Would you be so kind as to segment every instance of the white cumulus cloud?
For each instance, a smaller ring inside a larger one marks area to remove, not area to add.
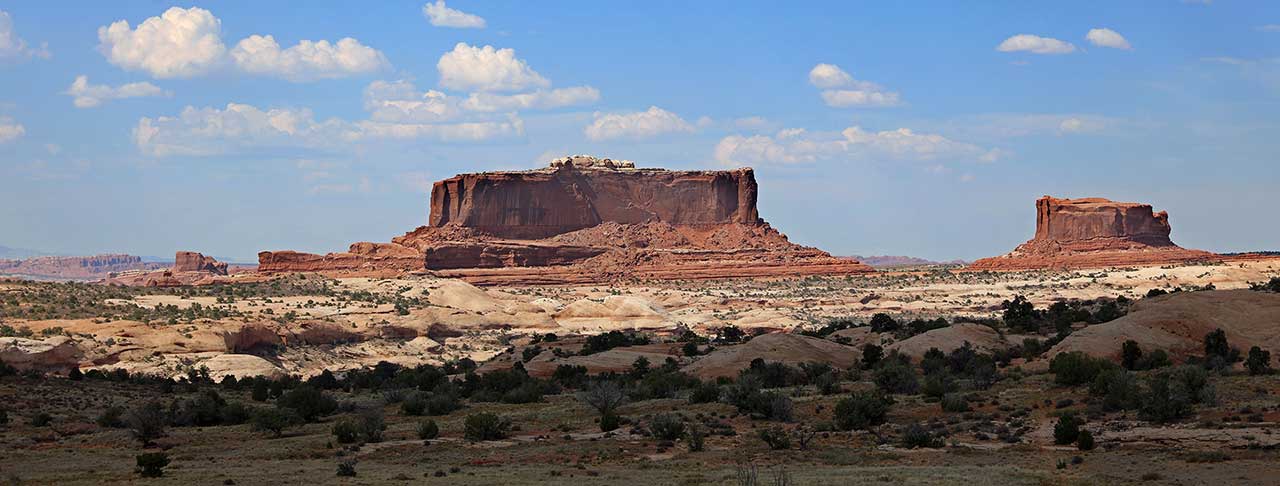
[[[400,80],[395,82],[375,81],[366,88],[364,94],[364,105],[374,121],[398,123],[433,123],[455,119],[460,113],[457,99],[439,91],[434,90],[418,91],[411,81]]]
[[[12,118],[4,117],[0,117],[0,144],[8,143],[21,137],[25,134],[25,130],[24,126],[15,122]]]
[[[1076,51],[1076,47],[1071,43],[1052,38],[1026,34],[1019,34],[1008,38],[999,44],[996,49],[1001,52],[1013,52],[1022,51],[1037,54],[1068,54]]]
[[[594,103],[600,99],[600,94],[597,89],[589,86],[582,86],[547,90],[540,90],[528,93],[505,95],[485,92],[473,93],[462,103],[462,107],[467,110],[481,112],[491,112],[536,109],[551,109],[570,106],[576,106]]]
[[[240,41],[230,53],[237,67],[247,73],[277,77],[296,82],[345,77],[373,72],[388,67],[389,63],[380,51],[362,44],[354,38],[344,38],[336,42],[303,40],[296,45],[282,50],[272,35],[253,35]]]
[[[842,108],[860,106],[894,106],[900,104],[900,98],[898,93],[888,91],[874,83],[858,80],[835,64],[820,63],[814,66],[809,73],[809,81],[813,86],[823,89],[821,95],[825,103],[829,106]]]
[[[203,74],[215,68],[223,59],[226,48],[220,36],[221,22],[210,11],[196,7],[188,9],[172,7],[159,16],[146,19],[134,29],[126,20],[116,21],[109,26],[99,27],[98,34],[100,42],[99,48],[109,62],[125,69],[149,72],[155,78],[173,78],[190,77]]]
[[[73,97],[73,104],[78,108],[89,108],[98,106],[107,100],[143,97],[155,97],[169,96],[173,94],[147,82],[138,82],[125,84],[117,87],[106,85],[94,85],[89,83],[87,76],[79,75],[64,93]]]
[[[221,36],[221,21],[209,11],[196,7],[187,9],[172,7],[158,17],[150,17],[134,28],[124,19],[98,29],[99,49],[110,63],[128,70],[143,71],[158,79],[195,77],[220,69],[235,69],[244,73],[282,78],[294,82],[345,77],[373,72],[388,67],[389,63],[381,52],[352,38],[344,38],[335,42],[303,40],[288,48],[282,48],[272,35],[253,35],[241,40],[229,52]]]
[[[594,121],[584,129],[585,136],[594,141],[616,139],[644,139],[666,134],[683,132],[688,133],[695,131],[694,126],[675,114],[652,105],[647,111],[620,114],[614,113],[608,114],[596,113]]]
[[[455,46],[453,50],[442,55],[437,64],[440,77],[439,84],[445,88],[469,91],[522,91],[533,88],[545,88],[550,86],[550,82],[532,69],[525,61],[515,57],[515,51],[509,48],[497,49],[491,46],[477,47],[461,42]]]
[[[422,8],[423,15],[427,18],[431,25],[439,27],[466,28],[482,28],[486,27],[486,20],[476,15],[465,13],[459,10],[447,7],[444,0],[437,0],[436,2],[425,4]]]
[[[1115,31],[1107,28],[1094,28],[1089,31],[1086,36],[1086,40],[1096,46],[1128,50],[1132,49],[1131,45],[1122,35]]]
[[[38,48],[32,48],[15,32],[12,18],[8,12],[0,10],[0,61],[8,59],[26,59],[32,57],[49,58],[50,54],[45,44]]]

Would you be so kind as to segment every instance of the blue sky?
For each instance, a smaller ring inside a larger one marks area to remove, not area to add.
[[[782,4],[774,2],[543,2],[454,0],[447,2],[308,2],[305,8],[285,3],[10,2],[0,8],[0,245],[72,254],[115,251],[158,256],[185,248],[250,262],[259,250],[337,251],[354,241],[386,241],[427,221],[429,183],[461,172],[538,167],[556,155],[587,153],[677,169],[753,166],[758,172],[761,214],[794,240],[840,254],[906,254],[938,259],[969,259],[1004,253],[1033,233],[1034,199],[1045,194],[1148,202],[1170,212],[1176,243],[1216,251],[1280,249],[1274,206],[1280,165],[1280,4],[1273,2],[853,2]]]

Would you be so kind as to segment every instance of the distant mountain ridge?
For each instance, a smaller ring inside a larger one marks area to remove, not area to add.
[[[963,265],[968,263],[962,260],[938,261],[934,261],[917,257],[884,255],[880,256],[860,256],[856,255],[852,257],[866,264],[876,268],[888,268],[918,266],[945,265]]]

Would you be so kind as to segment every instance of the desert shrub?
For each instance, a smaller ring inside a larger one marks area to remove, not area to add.
[[[652,435],[656,438],[662,440],[675,441],[685,434],[686,424],[681,416],[674,414],[659,414],[654,416],[649,425],[649,429]]]
[[[464,437],[469,440],[474,441],[501,440],[507,437],[511,429],[511,424],[509,420],[492,413],[486,412],[471,414],[466,417],[464,424]]]
[[[940,438],[935,438],[930,431],[918,423],[912,423],[905,428],[901,438],[902,445],[907,448],[937,448],[942,446],[942,442]]]
[[[52,415],[48,413],[44,412],[39,412],[31,417],[30,422],[31,427],[44,427],[48,426],[52,423],[53,419]]]
[[[758,436],[773,450],[782,450],[789,449],[791,445],[789,435],[786,430],[780,427],[775,426],[759,429]]]
[[[940,404],[943,411],[953,413],[957,413],[966,412],[970,410],[967,399],[964,395],[952,393],[942,397]]]
[[[136,471],[143,477],[150,477],[154,478],[163,476],[163,469],[171,462],[166,452],[150,452],[137,455],[135,458],[136,466]]]
[[[884,356],[883,348],[875,344],[867,343],[862,347],[862,358],[861,360],[863,368],[870,369],[877,365],[882,360]]]
[[[1035,309],[1033,304],[1022,295],[1018,295],[1011,301],[1007,300],[1001,303],[1001,307],[1003,310],[1002,318],[1007,327],[1011,329],[1033,332],[1038,331],[1044,315],[1039,311]]]
[[[1122,367],[1128,370],[1135,370],[1143,355],[1139,345],[1136,341],[1128,340],[1122,344]]]
[[[254,381],[251,393],[251,398],[255,401],[261,402],[268,399],[268,390],[269,392],[268,383],[264,380],[258,379]]]
[[[921,388],[921,393],[927,397],[936,398],[942,398],[943,396],[956,390],[956,386],[954,381],[948,373],[944,372],[937,372],[926,377],[924,381],[924,385]]]
[[[740,377],[750,375],[757,377],[763,388],[777,388],[801,384],[807,380],[803,371],[780,362],[767,362],[759,357],[751,361],[748,368],[740,372]]]
[[[248,422],[252,416],[252,412],[244,403],[238,402],[229,402],[220,409],[221,424],[225,425],[238,425]]]
[[[766,414],[767,418],[778,421],[787,422],[791,422],[794,417],[794,407],[793,402],[790,398],[783,394],[770,392],[765,394],[768,399],[768,410]]]
[[[332,434],[340,444],[356,443],[360,438],[361,431],[359,423],[355,420],[350,418],[343,418],[336,421],[332,428]]]
[[[381,409],[375,408],[361,413],[359,421],[360,431],[366,441],[374,443],[381,442],[383,438],[383,434],[387,427]]]
[[[1204,369],[1193,366],[1178,366],[1147,376],[1144,382],[1145,390],[1141,398],[1140,417],[1146,420],[1163,423],[1175,421],[1190,415],[1195,404],[1208,404],[1214,401],[1214,390],[1208,383],[1208,376]]]
[[[1101,397],[1103,409],[1109,411],[1125,410],[1136,408],[1141,397],[1141,391],[1136,378],[1129,370],[1112,368],[1101,372],[1090,386],[1090,395],[1097,397]]]
[[[1055,444],[1060,445],[1075,443],[1079,437],[1080,431],[1080,423],[1074,414],[1063,414],[1055,424],[1053,431]]]
[[[0,408],[0,425],[7,425],[9,422],[9,418],[7,410]]]
[[[120,428],[126,426],[123,418],[125,411],[123,408],[116,406],[110,406],[101,413],[94,421],[98,426],[106,428]]]
[[[930,375],[945,370],[947,366],[946,354],[936,347],[927,350],[923,355],[920,364],[920,368],[925,375]]]
[[[1245,365],[1250,375],[1262,375],[1271,373],[1270,359],[1270,355],[1269,351],[1264,350],[1257,346],[1254,346],[1249,349]]]
[[[885,359],[878,365],[873,375],[873,379],[879,389],[887,393],[902,394],[915,394],[919,389],[919,381],[914,371],[910,365],[898,359]]]
[[[576,395],[578,399],[592,408],[602,415],[614,412],[619,407],[625,403],[627,398],[622,388],[617,382],[610,380],[600,380],[592,383]]]
[[[303,385],[284,393],[278,398],[276,403],[278,407],[291,409],[298,417],[307,422],[314,422],[322,416],[330,414],[337,409],[337,401],[326,393],[316,388]]]
[[[1055,383],[1072,386],[1081,384],[1092,383],[1103,370],[1113,367],[1111,363],[1105,360],[1092,357],[1082,352],[1075,351],[1059,354],[1050,361],[1050,372],[1055,375]]]
[[[439,430],[438,426],[434,420],[425,420],[418,423],[415,430],[418,438],[422,440],[431,440],[437,438],[439,435]]]
[[[426,414],[433,416],[445,415],[462,408],[462,404],[456,396],[450,393],[436,393],[426,400]]]
[[[585,366],[561,364],[557,366],[552,375],[551,380],[565,387],[574,388],[580,388],[587,383],[588,370]]]
[[[1077,438],[1077,446],[1080,451],[1089,451],[1095,449],[1095,442],[1092,433],[1087,430],[1081,430]]]
[[[704,450],[705,446],[705,438],[706,434],[701,427],[695,426],[690,426],[687,431],[685,437],[689,452],[699,452]]]
[[[615,430],[621,425],[621,417],[614,412],[610,411],[600,415],[599,424],[601,432],[607,432]]]
[[[151,441],[164,435],[166,419],[162,406],[158,401],[153,400],[133,406],[127,414],[125,420],[133,436],[145,446],[151,443]]]
[[[1220,369],[1228,367],[1230,364],[1240,360],[1239,354],[1239,350],[1230,347],[1224,332],[1222,329],[1217,329],[1204,337],[1204,361],[1207,366],[1214,369]]]
[[[650,344],[650,340],[647,337],[615,330],[600,334],[588,337],[583,346],[580,352],[581,355],[589,355],[609,350],[618,347],[625,347]]]
[[[354,477],[357,475],[355,467],[356,463],[355,459],[347,459],[339,462],[336,468],[336,476],[343,477]]]
[[[900,329],[900,325],[897,321],[887,314],[883,313],[875,313],[872,317],[869,323],[872,332],[878,333],[893,332]]]
[[[834,410],[834,425],[841,430],[865,429],[872,426],[884,423],[889,408],[893,400],[878,392],[856,392],[838,402]]]
[[[689,397],[689,402],[694,404],[701,403],[712,403],[720,400],[721,390],[719,385],[714,382],[709,381],[702,383],[695,387]]]
[[[427,398],[420,393],[413,393],[400,403],[401,413],[408,416],[421,416],[426,412],[427,404]]]
[[[1136,365],[1136,370],[1148,370],[1172,366],[1172,362],[1167,352],[1161,349],[1156,349],[1138,361]]]
[[[285,429],[304,421],[293,409],[275,407],[261,407],[254,411],[251,423],[254,431],[269,432],[275,437],[280,437]]]
[[[675,370],[673,366],[664,366],[648,373],[634,383],[629,392],[629,396],[635,400],[643,400],[659,398],[675,398],[680,390],[695,388],[700,385],[700,380],[685,373]]]

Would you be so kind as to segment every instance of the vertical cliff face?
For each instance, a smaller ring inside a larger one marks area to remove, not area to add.
[[[1121,238],[1153,246],[1172,246],[1173,242],[1169,238],[1171,230],[1166,212],[1155,213],[1151,205],[1132,203],[1114,202],[1103,198],[1061,199],[1045,196],[1037,201],[1037,227],[1035,239],[1045,241],[1069,242],[1102,238]]]
[[[205,256],[201,253],[186,251],[178,251],[175,255],[175,264],[171,271],[176,272],[203,272],[218,275],[227,275],[228,271],[228,265],[213,258]]]
[[[1147,204],[1116,202],[1100,198],[1062,199],[1046,196],[1036,201],[1037,215],[1035,237],[1006,255],[978,260],[969,267],[978,270],[1077,269],[1119,266],[1154,265],[1213,260],[1217,256],[1204,251],[1183,249],[1174,244],[1169,237],[1171,230],[1166,212],[1156,212]]]
[[[756,207],[757,187],[753,171],[746,168],[727,171],[670,171],[655,169],[579,169],[570,164],[546,171],[465,174],[438,182],[433,186],[429,224],[438,228],[453,223],[504,238],[544,238],[609,222],[624,224],[664,223],[680,226],[761,223]]]

